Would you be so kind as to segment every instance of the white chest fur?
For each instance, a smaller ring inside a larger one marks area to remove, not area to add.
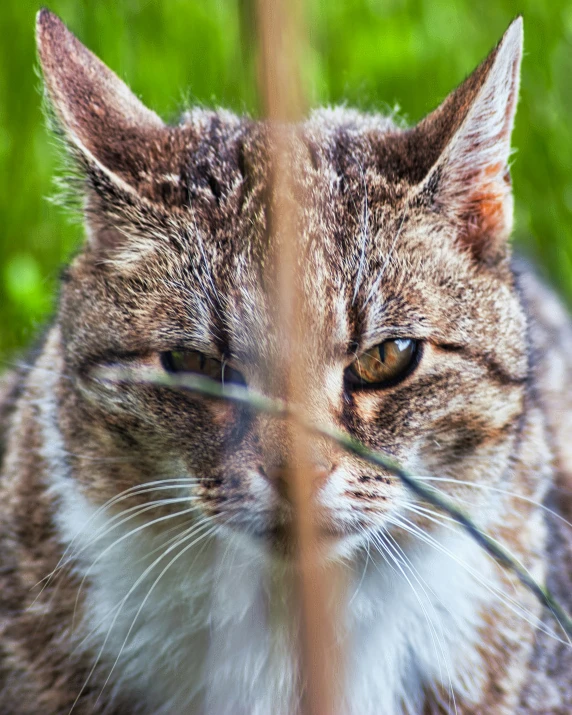
[[[102,655],[108,667],[117,661],[109,687],[143,692],[153,714],[209,712],[215,715],[290,715],[296,711],[290,603],[285,587],[269,586],[269,565],[239,544],[205,537],[174,561],[176,549],[155,564],[165,547],[143,530],[129,537],[126,523],[90,547],[91,534],[111,528],[102,515],[92,519],[88,534],[84,527],[94,510],[77,494],[64,496],[60,524],[65,539],[85,550],[78,570],[89,575],[86,618],[81,626],[87,647]],[[438,685],[469,697],[478,684],[479,665],[474,647],[483,592],[473,574],[487,579],[487,569],[477,548],[462,535],[441,538],[442,551],[423,545],[391,566],[372,555],[363,572],[358,572],[347,614],[346,693],[343,715],[391,715],[404,712],[418,713],[423,689]]]

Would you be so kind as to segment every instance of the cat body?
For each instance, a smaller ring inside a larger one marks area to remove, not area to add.
[[[1,402],[3,460],[0,484],[0,711],[3,715],[211,713],[215,715],[289,715],[298,711],[304,686],[296,645],[300,625],[294,590],[294,564],[280,549],[281,530],[292,516],[281,482],[293,439],[280,418],[145,382],[157,370],[227,373],[260,393],[281,397],[286,391],[279,367],[286,347],[276,319],[276,238],[272,229],[272,137],[268,125],[221,111],[192,110],[176,127],[165,126],[48,11],[38,16],[38,47],[49,100],[77,172],[71,188],[82,197],[88,240],[63,277],[58,313],[28,369],[6,377]],[[558,301],[526,267],[514,267],[507,242],[512,227],[512,200],[507,166],[521,52],[521,21],[517,19],[494,52],[439,108],[411,130],[399,128],[390,119],[342,109],[321,110],[287,132],[299,239],[299,311],[309,334],[304,364],[311,420],[344,429],[368,445],[384,451],[455,499],[570,609],[571,542],[567,516],[572,458],[567,438],[572,406],[565,389],[572,370],[572,327]],[[340,713],[367,715],[446,713],[567,713],[572,711],[572,651],[548,612],[461,530],[410,495],[396,477],[316,439],[316,509],[332,534],[330,559],[343,565],[348,584],[342,622],[337,624],[344,660]],[[134,383],[102,379],[98,370],[111,365],[142,376]],[[376,370],[386,354],[404,362],[400,372],[386,359],[390,377],[368,382],[366,368]],[[365,358],[381,345],[373,364]]]

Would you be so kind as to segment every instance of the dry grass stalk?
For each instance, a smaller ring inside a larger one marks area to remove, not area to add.
[[[306,338],[299,316],[302,297],[298,290],[296,258],[298,254],[297,208],[292,199],[291,143],[293,124],[304,116],[305,107],[299,60],[305,37],[302,18],[302,8],[299,0],[258,0],[259,58],[259,80],[266,116],[270,123],[273,168],[271,217],[273,240],[278,242],[277,263],[278,308],[277,315],[286,348],[284,364],[270,367],[287,374],[285,399],[303,411],[306,391],[306,379],[302,357],[307,353]],[[300,646],[303,666],[302,706],[304,712],[314,715],[333,715],[337,698],[333,682],[340,682],[338,652],[334,620],[335,616],[326,604],[336,600],[331,597],[340,590],[334,581],[335,575],[320,564],[319,545],[313,514],[312,486],[314,466],[309,434],[295,421],[290,420],[288,425],[292,438],[293,449],[287,469],[291,496],[295,510],[294,539],[298,549],[299,597],[302,625]]]

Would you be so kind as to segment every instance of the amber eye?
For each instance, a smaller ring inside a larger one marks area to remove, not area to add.
[[[365,352],[350,365],[346,372],[346,378],[348,383],[353,386],[370,386],[385,387],[395,383],[406,377],[417,364],[419,357],[419,343],[415,340],[407,338],[401,339],[387,340]]]
[[[246,384],[244,377],[240,372],[232,368],[227,364],[197,351],[187,350],[175,350],[160,354],[163,366],[167,372],[178,374],[192,373],[204,376],[220,382],[241,384],[242,385]]]

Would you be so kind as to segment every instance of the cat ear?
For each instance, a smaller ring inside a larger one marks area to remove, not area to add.
[[[425,143],[433,141],[433,147],[441,145],[439,154],[419,188],[420,194],[429,200],[433,208],[450,216],[458,226],[458,241],[470,250],[477,260],[492,264],[498,262],[505,253],[506,240],[511,233],[513,220],[513,202],[509,170],[510,142],[518,96],[523,37],[522,18],[518,17],[510,26],[497,47],[466,81],[445,100],[442,105],[415,128]]]
[[[148,170],[150,161],[149,150],[165,130],[162,120],[153,112],[145,107],[126,85],[73,35],[57,16],[43,8],[37,15],[36,30],[38,53],[48,96],[57,121],[72,149],[84,163],[97,169],[116,185],[125,190],[133,190]]]

